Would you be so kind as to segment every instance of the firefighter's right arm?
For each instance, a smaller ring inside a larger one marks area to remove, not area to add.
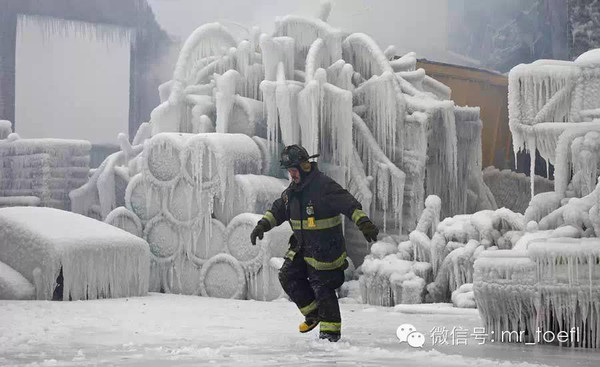
[[[260,221],[264,220],[269,224],[267,231],[279,225],[288,220],[286,213],[286,209],[284,201],[281,197],[273,202],[271,209],[267,211]]]
[[[259,221],[254,229],[251,234],[251,241],[252,245],[256,245],[256,238],[262,239],[265,231],[266,232],[288,220],[287,215],[286,207],[284,198],[288,193],[284,192],[281,197],[273,202],[271,209],[267,211]]]

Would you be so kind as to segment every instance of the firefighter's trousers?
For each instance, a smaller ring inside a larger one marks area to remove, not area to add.
[[[296,305],[304,316],[313,317],[318,316],[320,323],[320,331],[335,334],[341,334],[341,319],[339,306],[336,291],[344,282],[344,267],[333,270],[316,270],[305,262],[302,251],[293,255],[293,260],[287,256],[279,272],[279,279],[285,292]]]

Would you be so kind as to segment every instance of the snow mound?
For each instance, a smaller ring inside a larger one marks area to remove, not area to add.
[[[452,302],[455,307],[462,308],[476,308],[475,295],[474,297],[473,287],[472,283],[467,283],[462,285],[456,290],[452,294]]]
[[[575,63],[584,64],[592,64],[590,63],[596,64],[600,63],[600,49],[593,49],[583,53],[574,60]]]
[[[62,300],[72,300],[136,296],[145,295],[148,290],[149,250],[148,244],[143,240],[126,232],[104,223],[77,214],[49,208],[18,207],[0,209],[0,260],[20,273],[30,282],[35,285],[37,299],[52,300],[57,279],[62,273],[63,281]],[[39,273],[34,275],[36,268]]]
[[[32,283],[24,277],[21,274],[2,262],[0,262],[0,300],[29,300],[35,298],[35,289]]]
[[[12,124],[10,121],[6,120],[0,120],[0,140],[4,140],[8,138],[9,135],[13,132],[12,129]]]

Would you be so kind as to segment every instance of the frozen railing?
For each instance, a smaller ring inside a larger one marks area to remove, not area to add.
[[[522,64],[515,67],[509,73],[509,123],[513,139],[513,145],[515,153],[523,149],[529,150],[532,156],[531,165],[533,170],[535,159],[534,159],[536,148],[544,159],[553,164],[560,158],[556,156],[556,146],[560,135],[566,130],[573,127],[573,123],[592,121],[599,116],[600,100],[598,96],[600,89],[600,61],[597,57],[593,57],[595,50],[581,55],[576,61],[539,60],[528,65]],[[533,195],[533,180],[531,184]]]

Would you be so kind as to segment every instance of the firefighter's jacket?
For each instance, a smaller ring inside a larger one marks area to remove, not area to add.
[[[317,164],[313,162],[311,171],[297,184],[293,182],[273,204],[271,209],[262,217],[270,223],[272,229],[286,221],[289,221],[294,233],[290,249],[285,256],[291,259],[301,250],[307,264],[318,270],[332,270],[337,269],[345,265],[346,253],[345,242],[342,230],[342,214],[350,218],[356,223],[367,216],[362,210],[361,204],[346,190],[333,180],[318,170]]]

